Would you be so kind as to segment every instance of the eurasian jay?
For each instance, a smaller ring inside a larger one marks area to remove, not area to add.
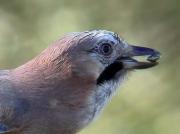
[[[148,48],[130,45],[126,41],[119,37],[116,33],[104,30],[92,30],[94,31],[77,32],[66,35],[51,45],[36,57],[23,65],[14,69],[8,70],[0,70],[0,134],[74,134],[89,124],[102,110],[116,90],[122,83],[127,73],[134,69],[143,69],[152,67],[158,64],[157,60],[159,59],[160,55],[158,51]],[[134,56],[147,56],[147,61],[139,61],[134,58]]]

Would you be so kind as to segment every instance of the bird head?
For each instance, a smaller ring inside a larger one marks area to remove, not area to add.
[[[108,31],[102,30],[95,30],[91,31],[70,34],[69,37],[71,37],[69,43],[70,45],[65,44],[64,48],[67,47],[66,51],[69,55],[69,59],[71,62],[72,72],[78,76],[83,76],[87,78],[91,78],[95,80],[97,85],[99,85],[109,81],[116,81],[123,77],[128,72],[135,69],[144,69],[152,67],[158,64],[157,60],[160,58],[160,53],[157,51],[150,48],[135,46],[128,43],[120,37],[116,33]],[[134,58],[135,56],[147,57],[146,61],[139,61]]]

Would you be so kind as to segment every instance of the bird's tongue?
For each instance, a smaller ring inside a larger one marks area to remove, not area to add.
[[[144,47],[136,46],[130,46],[131,50],[129,51],[125,54],[117,59],[116,61],[123,63],[124,68],[127,69],[144,69],[152,67],[158,64],[158,62],[157,62],[160,58],[160,53],[157,51],[153,49]],[[143,57],[148,56],[146,60],[147,61],[139,61],[133,58],[135,56],[139,56]]]

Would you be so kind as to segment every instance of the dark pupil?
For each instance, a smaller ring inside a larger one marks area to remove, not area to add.
[[[108,44],[103,44],[102,49],[103,53],[105,54],[109,54],[111,51],[111,46]]]

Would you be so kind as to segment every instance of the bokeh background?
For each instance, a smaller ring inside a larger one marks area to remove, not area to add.
[[[82,31],[92,29],[105,29],[117,32],[125,39],[132,44],[139,44],[157,49],[163,54],[159,66],[148,70],[136,71],[132,73],[117,94],[106,108],[101,116],[89,126],[78,134],[180,134],[180,56],[180,27],[180,0],[76,0],[72,1],[68,0],[0,0],[0,68],[2,69],[13,68],[24,63],[39,53],[51,43],[56,40],[65,33],[76,31]]]

